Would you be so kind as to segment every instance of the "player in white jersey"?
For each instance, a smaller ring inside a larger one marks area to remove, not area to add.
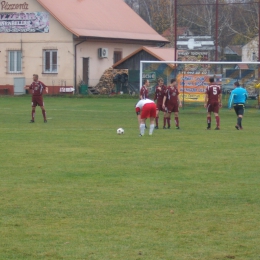
[[[142,99],[137,103],[135,108],[138,119],[138,121],[140,124],[140,135],[138,136],[143,136],[145,131],[145,122],[146,118],[150,118],[150,124],[149,135],[152,135],[154,128],[155,119],[156,115],[156,106],[155,102],[149,99]]]

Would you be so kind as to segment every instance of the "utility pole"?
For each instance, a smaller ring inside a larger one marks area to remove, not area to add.
[[[174,50],[175,54],[174,57],[174,61],[177,61],[177,0],[175,0],[174,13],[174,17],[175,15],[174,20]]]
[[[219,5],[219,4],[218,0],[216,0],[216,15],[215,24],[216,22],[215,27],[215,61],[218,61],[218,15],[219,9],[218,11]]]

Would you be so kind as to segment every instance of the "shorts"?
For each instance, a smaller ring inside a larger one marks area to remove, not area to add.
[[[236,113],[237,117],[239,115],[243,115],[244,113],[244,108],[245,108],[244,104],[234,104],[234,109]]]
[[[154,103],[148,103],[144,105],[141,112],[141,119],[151,118],[155,118],[156,116],[156,104]]]
[[[40,106],[44,106],[43,97],[41,96],[32,96],[32,107],[36,107],[37,105]]]
[[[156,107],[157,110],[165,112],[165,110],[162,106],[162,103],[157,103],[157,109]]]
[[[211,102],[213,103],[208,103],[207,106],[207,112],[209,112],[218,113],[219,111],[219,102]]]
[[[167,105],[166,110],[167,113],[178,112],[179,112],[179,108],[178,103],[174,104],[171,104]]]

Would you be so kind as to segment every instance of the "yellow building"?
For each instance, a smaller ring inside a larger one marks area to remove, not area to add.
[[[38,74],[41,81],[51,88],[50,94],[61,91],[62,87],[75,88],[83,81],[90,86],[94,86],[98,83],[101,76],[104,71],[118,61],[144,45],[151,46],[159,46],[169,42],[157,33],[147,24],[122,0],[115,0],[111,1],[103,0],[25,0],[0,1],[0,89],[10,94],[24,94],[23,86],[31,83],[33,74]]]

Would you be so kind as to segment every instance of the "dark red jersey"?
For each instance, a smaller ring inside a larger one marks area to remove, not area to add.
[[[143,99],[149,98],[148,97],[148,88],[144,85],[143,85],[140,91],[140,95],[142,98]]]
[[[160,86],[156,86],[155,91],[154,101],[158,100],[157,101],[157,104],[162,104],[163,100],[167,87],[164,85]]]
[[[211,84],[207,86],[205,94],[206,93],[208,96],[208,103],[211,103],[218,102],[219,98],[219,96],[221,93],[221,86],[219,85],[213,84]]]
[[[43,90],[47,87],[40,81],[34,81],[29,88],[30,89],[32,89],[32,95],[35,96],[42,96]]]
[[[170,105],[178,104],[178,98],[179,92],[177,87],[174,87],[168,86],[166,91],[165,93],[167,106]]]

